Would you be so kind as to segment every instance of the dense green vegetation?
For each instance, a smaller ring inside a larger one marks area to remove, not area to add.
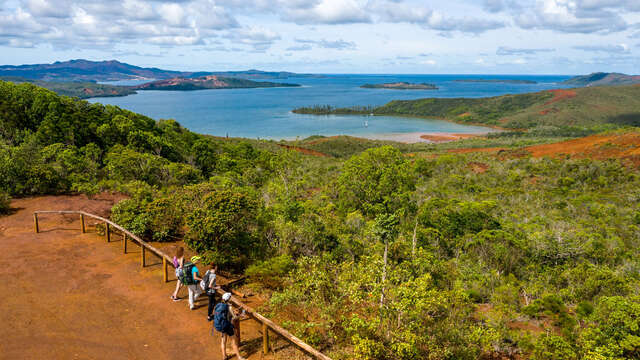
[[[0,77],[0,81],[10,81],[16,83],[28,82],[53,91],[60,95],[76,97],[83,99],[95,97],[104,97],[125,96],[137,93],[132,89],[125,86],[119,86],[95,83],[86,81],[82,82],[78,81],[53,81],[33,80],[17,77]]]
[[[561,129],[565,127],[590,127],[611,124],[615,126],[640,126],[640,111],[640,86],[620,86],[618,87],[593,87],[503,96],[487,98],[430,98],[414,100],[398,100],[379,107],[334,108],[330,106],[317,106],[298,108],[293,112],[300,113],[324,115],[331,114],[357,114],[396,115],[446,119],[461,123],[495,126],[510,129],[530,129],[542,127],[553,127]]]
[[[346,137],[305,139],[306,145],[329,146],[334,140],[343,144],[333,157],[310,157],[263,142],[216,139],[195,134],[171,120],[156,121],[118,108],[74,100],[28,84],[0,83],[0,191],[15,196],[76,191],[92,193],[102,190],[118,190],[130,196],[113,207],[112,218],[138,234],[161,242],[183,237],[191,248],[228,269],[246,272],[252,284],[270,298],[265,308],[276,320],[335,359],[624,359],[640,357],[640,173],[615,161],[576,160],[447,153],[441,150],[455,145],[402,145],[364,141],[354,150],[348,150],[357,141]],[[498,137],[474,142],[520,143],[547,139]],[[547,94],[535,94],[531,102]]]

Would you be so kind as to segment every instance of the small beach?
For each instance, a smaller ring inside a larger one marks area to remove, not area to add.
[[[431,132],[427,133],[423,132],[414,132],[410,133],[380,134],[361,136],[369,139],[393,141],[404,143],[419,143],[423,142],[428,143],[438,143],[447,142],[476,137],[480,137],[489,133],[487,132],[463,134],[457,133],[439,133]]]

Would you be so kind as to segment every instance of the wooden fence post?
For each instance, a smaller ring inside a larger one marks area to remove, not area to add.
[[[268,328],[266,324],[266,323],[263,322],[262,325],[263,345],[263,354],[266,355],[268,354],[269,348],[269,339]]]
[[[123,235],[123,248],[124,254],[127,254],[127,235],[125,232]]]
[[[81,226],[81,231],[82,233],[86,233],[85,223],[84,214],[80,214]]]
[[[38,217],[37,213],[34,213],[34,224],[35,232],[38,233],[39,233]]]
[[[144,268],[146,264],[145,259],[145,251],[146,249],[143,244],[140,244],[141,248],[141,266]]]
[[[168,266],[166,258],[163,255],[162,259],[163,265],[163,273],[164,275],[163,280],[164,278],[164,283],[168,282],[168,270],[167,268]]]
[[[106,226],[106,234],[107,242],[110,242],[111,237],[110,228],[110,224],[105,222]]]

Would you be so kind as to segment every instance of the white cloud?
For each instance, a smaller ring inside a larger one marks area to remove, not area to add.
[[[0,46],[6,46],[18,48],[31,48],[35,47],[33,43],[27,40],[15,38],[1,38],[0,36]]]
[[[174,3],[169,3],[160,5],[159,10],[161,16],[169,25],[174,26],[185,26],[186,16],[186,12],[180,4]]]
[[[292,6],[286,8],[284,18],[299,24],[334,24],[357,23],[366,23],[371,21],[371,17],[365,10],[365,2],[354,0],[321,0],[311,6],[308,1],[294,1],[290,2]]]
[[[314,40],[296,39],[295,41],[302,44],[307,45],[314,45],[318,47],[327,49],[346,50],[355,50],[357,45],[353,42],[346,41],[342,39],[334,40],[328,40],[324,39],[320,40]]]
[[[552,52],[556,49],[546,48],[514,48],[502,46],[497,49],[496,54],[499,55],[530,55],[543,52]]]
[[[517,25],[525,29],[539,29],[570,33],[609,33],[622,31],[628,29],[628,24],[618,13],[602,8],[596,11],[580,7],[580,2],[573,0],[537,0],[535,6],[517,15],[515,19]]]
[[[590,52],[600,52],[620,54],[630,53],[630,47],[626,44],[618,44],[616,45],[587,45],[575,46],[572,48],[579,50]]]
[[[41,17],[66,18],[70,12],[71,9],[69,1],[36,0],[29,0],[26,4],[26,9],[32,14]]]
[[[253,26],[233,31],[225,36],[236,44],[242,44],[251,46],[255,51],[263,51],[269,49],[274,42],[281,39],[280,35],[266,28],[257,26]]]

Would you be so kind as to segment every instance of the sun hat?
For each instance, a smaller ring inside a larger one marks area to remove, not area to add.
[[[201,260],[201,256],[196,256],[198,255],[191,257],[191,259],[190,259],[192,263],[195,263]]]
[[[222,300],[224,301],[228,301],[231,297],[231,293],[227,292],[222,295]]]

